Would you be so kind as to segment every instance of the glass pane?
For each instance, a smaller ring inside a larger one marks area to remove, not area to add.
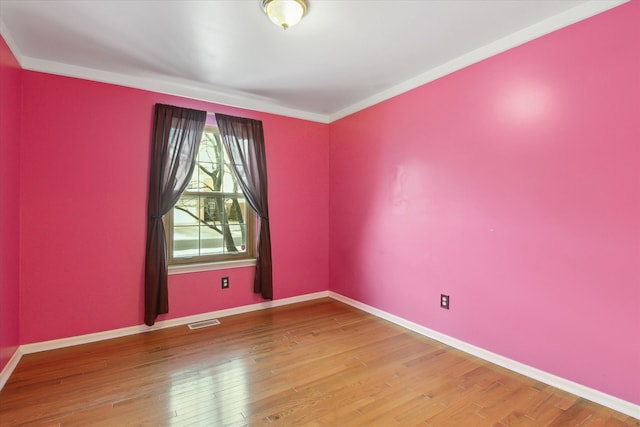
[[[246,202],[244,198],[238,197],[227,199],[228,212],[228,222],[231,224],[244,224],[246,221]]]
[[[218,254],[222,253],[222,249],[223,237],[220,231],[214,230],[213,228],[206,226],[200,226],[200,243],[201,247],[200,251],[201,255],[207,255]]]
[[[202,217],[203,221],[208,225],[218,225],[225,222],[225,213],[223,207],[223,202],[222,197],[207,197],[202,199]]]
[[[223,191],[229,193],[234,193],[240,191],[238,185],[232,172],[231,167],[227,164],[224,168],[223,179],[222,183],[223,183]]]
[[[243,231],[244,226],[236,225],[230,225],[229,227],[232,238],[237,252],[244,252],[246,249],[245,235]]]
[[[199,196],[183,196],[174,208],[174,228],[173,232],[174,250],[173,257],[194,257],[246,252],[246,225],[247,215],[251,212],[233,175],[221,138],[211,131],[205,131],[200,146],[196,165],[187,190],[194,192],[207,192]],[[236,193],[236,196],[226,197],[210,194],[214,192]]]
[[[198,178],[197,187],[198,191],[204,191],[209,192],[218,190],[215,185],[214,178],[217,174],[217,170],[214,164],[209,162],[202,162],[198,161],[196,168],[198,172],[199,177]]]
[[[198,206],[199,198],[195,196],[184,196],[179,199],[174,208],[174,226],[178,227],[188,225],[197,225],[199,222],[199,212]]]
[[[216,140],[211,133],[205,132],[202,138],[199,152],[199,156],[200,160],[204,162],[219,163],[222,161],[222,146],[219,141]]]
[[[173,252],[173,257],[179,258],[182,257],[193,257],[199,255],[199,233],[200,231],[198,226],[180,226],[174,227]]]

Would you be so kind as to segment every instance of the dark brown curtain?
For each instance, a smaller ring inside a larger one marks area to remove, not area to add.
[[[187,186],[193,171],[199,146],[206,120],[207,112],[160,104],[156,104],[151,159],[148,204],[148,220],[145,273],[145,311],[144,320],[147,325],[153,325],[158,314],[168,313],[168,294],[167,283],[168,271],[166,237],[162,218],[171,210]]]
[[[248,202],[259,217],[259,235],[257,241],[257,256],[256,271],[254,283],[254,293],[260,293],[264,299],[273,299],[272,268],[271,245],[269,219],[267,189],[266,157],[262,121],[225,115],[216,113],[216,121],[226,150],[231,162],[234,173]]]

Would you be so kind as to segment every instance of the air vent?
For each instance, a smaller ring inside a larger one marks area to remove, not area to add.
[[[206,320],[188,324],[189,329],[193,330],[221,324],[219,323],[221,322],[217,319],[208,319],[210,320]]]

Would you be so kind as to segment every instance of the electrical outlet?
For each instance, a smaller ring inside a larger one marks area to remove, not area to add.
[[[224,289],[228,289],[229,287],[229,277],[222,277],[221,282],[221,288]]]
[[[450,306],[449,302],[450,298],[449,295],[447,295],[441,294],[440,300],[440,304],[441,308],[443,308],[449,310]]]

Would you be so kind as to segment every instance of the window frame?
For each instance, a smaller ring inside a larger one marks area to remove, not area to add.
[[[190,257],[174,257],[174,215],[175,205],[164,218],[165,231],[168,256],[167,259],[169,267],[178,272],[198,271],[210,269],[217,264],[222,264],[226,263],[230,265],[244,266],[249,263],[255,264],[256,242],[257,235],[256,224],[256,213],[247,201],[245,196],[241,190],[237,193],[221,192],[205,192],[185,190],[179,197],[188,196],[201,198],[212,197],[219,197],[230,198],[239,195],[245,200],[246,212],[244,220],[246,235],[245,252],[204,255],[198,255]],[[217,127],[212,125],[206,125],[203,134],[208,132],[220,135]],[[223,147],[225,159],[229,160],[225,147]],[[194,168],[194,173],[198,166],[197,164]]]

